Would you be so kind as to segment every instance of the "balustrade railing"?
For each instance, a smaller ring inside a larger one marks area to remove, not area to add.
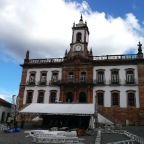
[[[40,81],[39,80],[38,85],[43,85],[43,86],[47,85],[47,81]]]
[[[101,85],[102,85],[106,84],[106,80],[102,79],[104,80],[100,80],[94,79],[94,84]]]
[[[137,54],[128,54],[126,55],[111,55],[97,56],[93,56],[93,60],[95,61],[108,60],[124,60],[133,59],[137,59],[137,57],[138,59]],[[64,58],[52,58],[48,59],[30,59],[29,62],[30,64],[45,63],[60,63],[64,61]]]
[[[63,80],[59,80],[59,84],[60,83],[66,84],[64,83],[68,84],[73,83],[91,83],[95,84],[95,81],[92,79],[76,79],[78,80],[74,79],[73,80],[71,79],[72,80],[66,79],[61,79]]]
[[[64,61],[64,59],[62,58],[53,58],[49,59],[31,59],[30,58],[29,63],[33,64],[40,63],[59,63]]]
[[[124,60],[133,59],[137,59],[137,54],[128,54],[126,55],[112,55],[98,56],[93,56],[93,59],[94,61],[99,60]]]
[[[108,81],[110,82],[109,83],[112,85],[119,85],[120,83],[120,79],[112,79]]]
[[[136,84],[136,79],[127,80],[129,79],[125,80],[125,84]]]
[[[118,85],[122,84],[122,85],[126,84],[129,85],[133,84],[137,84],[137,83],[136,79],[134,79],[130,81],[126,80],[122,80],[122,82],[120,79],[114,80],[110,80],[106,82],[106,80],[101,81],[94,79],[76,79],[78,80],[72,79],[64,79],[58,80],[59,79],[55,80],[50,80],[49,82],[47,81],[37,81],[39,82],[33,81],[27,81],[26,84],[28,86],[33,86],[37,85],[40,86],[44,86],[56,84],[70,84],[75,83],[73,84],[78,83],[84,83],[88,84],[89,82],[89,84],[100,85]]]
[[[36,84],[36,82],[34,81],[28,81],[27,80],[26,85],[33,86],[37,85]]]

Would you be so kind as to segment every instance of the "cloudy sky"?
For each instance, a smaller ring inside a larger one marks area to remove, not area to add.
[[[18,95],[20,81],[21,79],[21,74],[22,70],[20,66],[23,62],[27,50],[30,50],[30,59],[37,58],[58,58],[63,57],[66,49],[69,50],[72,37],[72,27],[74,22],[78,24],[80,17],[81,13],[83,16],[83,20],[86,21],[89,28],[90,33],[89,42],[89,48],[93,48],[93,55],[98,56],[98,55],[119,54],[137,53],[137,45],[139,41],[144,45],[144,16],[143,18],[144,10],[143,8],[144,4],[143,0],[73,0],[0,0],[0,97],[12,102],[12,95]]]

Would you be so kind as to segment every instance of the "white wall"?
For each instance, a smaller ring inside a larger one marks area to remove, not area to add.
[[[57,94],[56,99],[59,100],[60,92],[60,88],[57,86],[41,86],[37,85],[39,86],[27,86],[25,89],[24,95],[23,104],[26,104],[26,98],[27,90],[33,90],[34,92],[33,96],[32,103],[37,103],[38,93],[39,90],[44,90],[45,92],[44,103],[49,103],[49,98],[51,89],[52,90],[56,90],[57,92]],[[47,81],[49,82],[51,79],[52,75],[52,71],[59,71],[58,77],[59,81],[62,77],[62,68],[41,68],[39,69],[29,69],[28,72],[26,80],[28,81],[29,80],[30,72],[32,71],[36,71],[36,84],[39,80],[40,82],[40,77],[41,71],[47,71]]]
[[[23,104],[26,104],[26,98],[27,90],[33,90],[34,92],[33,96],[32,103],[37,103],[38,95],[38,91],[40,90],[44,90],[45,92],[44,99],[44,103],[49,103],[49,98],[51,89],[52,90],[56,90],[57,92],[56,99],[59,100],[60,94],[60,88],[55,86],[46,86],[44,87],[37,86],[33,87],[26,87],[24,94]]]
[[[111,69],[119,69],[119,77],[121,81],[119,82],[122,84],[124,84],[126,79],[126,69],[130,68],[134,69],[134,71],[135,77],[133,77],[137,80],[135,81],[138,82],[138,70],[136,65],[123,65],[125,66],[121,65],[123,66],[100,66],[96,67],[96,65],[93,70],[93,79],[96,79],[96,71],[100,69],[104,69],[105,71],[104,70],[105,76],[106,84],[109,84],[109,81],[111,77]]]
[[[96,95],[96,91],[99,90],[103,90],[104,92],[104,107],[111,107],[111,92],[112,90],[116,90],[120,91],[120,107],[125,108],[127,107],[127,95],[126,91],[129,90],[133,90],[137,92],[135,92],[136,96],[135,94],[136,98],[136,107],[138,108],[140,107],[139,98],[138,86],[95,86],[93,90],[93,102]]]
[[[100,69],[104,69],[105,71],[105,75],[106,85],[104,86],[95,86],[93,89],[93,101],[94,103],[94,99],[96,95],[96,91],[99,90],[103,90],[104,92],[104,107],[111,107],[111,92],[112,90],[116,90],[120,91],[120,107],[125,108],[127,107],[127,95],[126,91],[129,90],[134,90],[136,95],[135,94],[136,98],[136,107],[138,108],[140,107],[139,96],[139,90],[137,85],[131,86],[126,86],[125,83],[126,77],[126,73],[125,69],[132,68],[136,70],[134,70],[135,78],[137,81],[138,79],[138,75],[137,66],[133,65],[126,65],[122,66],[102,66],[94,67],[93,71],[94,75],[93,74],[93,79],[96,79],[96,70]],[[121,85],[119,86],[111,86],[109,85],[109,81],[111,77],[111,72],[110,70],[112,69],[119,69],[119,77],[121,81]]]
[[[29,81],[30,72],[33,71],[37,72],[36,73],[36,80],[35,78],[36,82],[40,81],[41,71],[47,71],[47,81],[49,82],[51,79],[52,75],[52,71],[59,71],[58,75],[58,79],[61,79],[62,77],[62,68],[39,68],[35,69],[29,69],[27,73],[27,76],[26,81]]]

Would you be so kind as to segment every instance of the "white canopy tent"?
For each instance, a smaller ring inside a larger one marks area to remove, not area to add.
[[[88,116],[89,115],[93,115],[94,113],[94,104],[58,104],[60,103],[56,104],[45,104],[33,103],[29,105],[20,111],[20,113],[26,113],[24,114],[29,113],[45,115],[84,115]]]

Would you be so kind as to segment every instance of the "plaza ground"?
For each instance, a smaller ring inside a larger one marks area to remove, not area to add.
[[[23,132],[26,130],[33,130],[39,128],[35,126],[25,125],[25,128],[18,133],[5,133],[2,131],[0,131],[0,144],[35,144],[31,141],[33,140],[29,137],[26,137],[26,134]],[[101,144],[107,144],[105,143],[115,142],[123,140],[128,140],[129,138],[124,135],[118,134],[109,134],[103,133],[101,139]],[[126,130],[144,139],[144,126],[126,126],[128,127],[123,127],[123,130]],[[95,143],[96,135],[96,134],[92,136],[81,136],[81,138],[85,138],[85,144],[93,144]]]

